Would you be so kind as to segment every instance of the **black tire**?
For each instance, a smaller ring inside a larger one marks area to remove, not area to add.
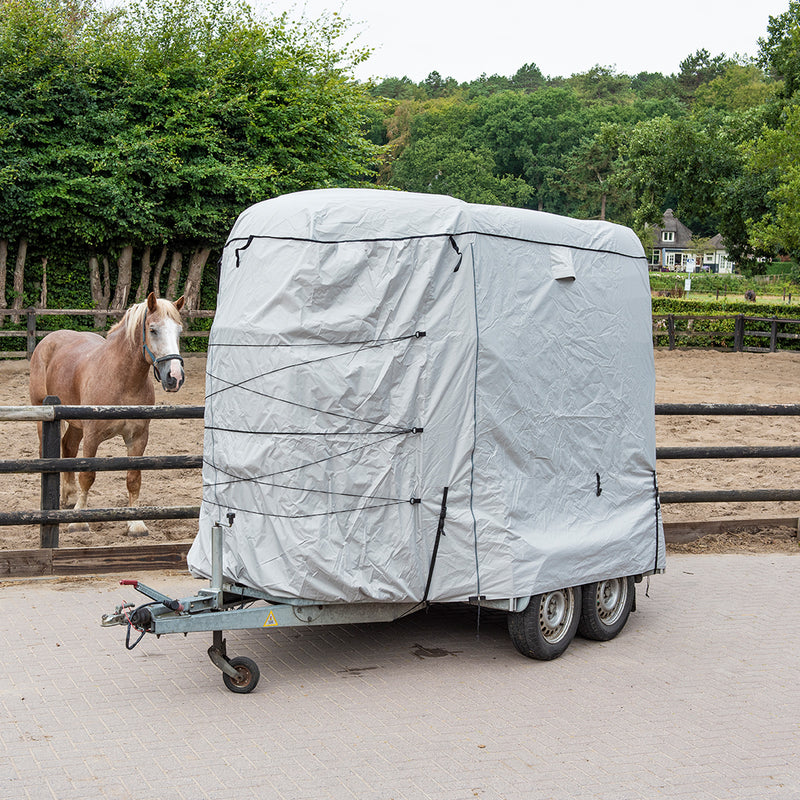
[[[508,628],[513,644],[522,655],[539,660],[551,660],[558,657],[565,651],[575,635],[579,623],[581,603],[581,587],[573,587],[532,596],[527,607],[522,612],[508,612]]]
[[[234,678],[223,672],[223,681],[227,689],[235,693],[248,693],[253,691],[258,683],[260,676],[260,671],[256,663],[247,657],[235,657],[228,662],[235,668],[239,674],[238,678]]]
[[[582,600],[578,634],[587,639],[598,641],[607,641],[616,637],[626,624],[634,603],[635,595],[634,577],[630,576],[591,583],[582,587]]]

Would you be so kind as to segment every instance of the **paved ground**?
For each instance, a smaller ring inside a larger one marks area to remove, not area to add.
[[[146,638],[133,652],[125,651],[123,628],[101,629],[98,619],[121,599],[138,598],[111,579],[4,583],[0,593],[0,798],[68,799],[283,798],[290,800],[465,800],[601,798],[608,799],[800,798],[800,557],[776,555],[672,556],[667,574],[652,579],[648,599],[639,585],[638,610],[618,639],[605,645],[576,639],[562,659],[547,663],[528,661],[512,649],[502,616],[483,615],[478,640],[473,609],[439,609],[393,624],[228,633],[229,654],[254,657],[263,671],[260,685],[250,696],[229,694],[205,653],[211,634]],[[139,577],[171,593],[190,594],[203,584],[164,574]]]

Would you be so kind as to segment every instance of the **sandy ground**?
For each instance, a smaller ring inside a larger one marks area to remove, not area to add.
[[[656,402],[800,403],[800,354],[784,352],[772,354],[738,353],[700,350],[656,350]],[[800,417],[753,418],[729,417],[657,417],[656,426],[658,445],[790,445],[800,439]],[[708,488],[782,488],[795,486],[800,464],[798,460],[720,460],[659,462],[659,484],[662,491]],[[800,502],[786,503],[693,504],[663,506],[664,521],[800,517]],[[199,505],[201,495],[201,478],[198,470],[179,470],[143,474],[141,505]],[[202,420],[152,421],[148,455],[199,454],[202,450]],[[790,529],[776,528],[763,530],[758,538],[749,533],[704,538],[701,543],[678,549],[760,549],[798,551]],[[0,509],[21,510],[39,508],[39,475],[0,475]],[[35,423],[0,422],[1,458],[32,458],[38,456],[38,441]],[[0,405],[28,405],[28,364],[23,361],[0,361]],[[205,358],[191,355],[186,358],[186,384],[178,395],[168,396],[157,387],[157,403],[203,405]],[[93,524],[90,534],[74,534],[61,526],[60,546],[131,544],[123,523]],[[121,473],[99,473],[89,501],[92,506],[124,506],[127,501],[124,477]],[[139,541],[148,543],[192,539],[196,523],[191,521],[156,521],[148,523],[151,535]],[[38,527],[0,527],[0,549],[38,548]],[[120,439],[102,445],[98,455],[125,455],[124,447]]]

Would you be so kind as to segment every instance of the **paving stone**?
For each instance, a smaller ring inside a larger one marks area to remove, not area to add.
[[[563,657],[553,662],[528,661],[512,649],[503,614],[482,613],[478,635],[474,608],[440,606],[391,624],[226,632],[229,654],[253,657],[262,669],[261,683],[252,695],[229,694],[206,654],[211,635],[147,637],[132,651],[124,649],[124,628],[101,629],[99,616],[135,592],[122,593],[115,579],[9,582],[0,585],[0,779],[2,800],[93,798],[187,800],[256,796],[279,800],[570,800],[575,797],[602,800],[706,800],[796,800],[800,795],[800,691],[796,663],[800,647],[800,556],[748,555],[673,555],[665,575],[652,577],[648,598],[638,586],[638,609],[620,636],[609,644],[575,640]],[[171,595],[194,594],[199,582],[173,574],[136,576]]]

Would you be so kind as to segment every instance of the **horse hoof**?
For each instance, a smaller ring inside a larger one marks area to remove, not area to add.
[[[144,522],[140,521],[128,523],[127,531],[127,535],[131,537],[143,537],[149,535],[149,531]]]
[[[90,533],[90,527],[88,523],[84,522],[76,522],[68,524],[68,532],[72,534],[77,533]]]

